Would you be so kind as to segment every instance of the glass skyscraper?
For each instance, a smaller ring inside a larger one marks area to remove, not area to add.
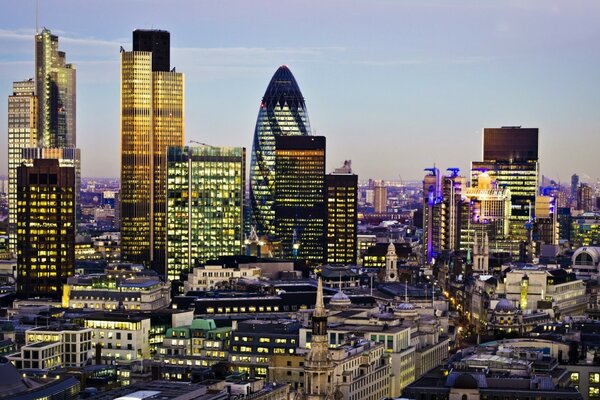
[[[166,258],[167,280],[179,280],[182,272],[188,272],[197,264],[222,256],[243,254],[243,209],[245,186],[245,171],[246,165],[245,148],[204,146],[206,147],[169,147],[167,151],[167,205],[166,212],[167,234],[166,246],[167,250]]]
[[[168,33],[163,31],[136,30],[134,34],[134,51],[121,51],[121,252],[123,261],[152,265],[160,274],[164,274],[166,199],[166,150],[168,146],[182,146],[184,131],[184,104],[183,91],[184,81],[183,74],[168,70],[168,60],[163,59],[169,52],[161,50],[161,46],[169,46]],[[161,57],[154,57],[155,50],[160,53]],[[158,65],[154,65],[154,59],[161,61]]]
[[[256,124],[251,157],[250,176],[250,196],[252,211],[251,221],[259,235],[265,235],[269,237],[275,237],[274,219],[275,215],[274,207],[275,163],[275,138],[279,136],[304,136],[309,135],[311,131],[304,98],[293,75],[287,66],[281,66],[274,74],[268,86],[261,102]]]
[[[56,148],[76,147],[76,70],[72,64],[66,64],[66,53],[58,50],[58,37],[51,34],[50,30],[45,29],[35,35],[35,69],[36,93],[38,100],[38,146]]]
[[[281,244],[284,257],[305,259],[309,265],[321,264],[325,256],[325,225],[326,221],[325,192],[325,147],[326,139],[322,136],[278,136],[275,141],[276,170],[274,206],[275,218],[274,222],[276,238]]]

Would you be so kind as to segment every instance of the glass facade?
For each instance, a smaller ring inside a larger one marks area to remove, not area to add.
[[[265,235],[271,237],[275,236],[274,220],[275,216],[274,205],[274,195],[276,175],[275,168],[275,138],[279,136],[307,136],[311,130],[303,96],[294,77],[287,66],[281,66],[276,72],[272,78],[261,102],[256,124],[251,157],[250,176],[250,199],[252,211],[251,223],[255,226],[259,236]]]
[[[30,80],[13,83],[13,94],[8,97],[8,172],[9,184],[8,193],[9,225],[8,229],[9,237],[9,250],[14,253],[16,250],[16,227],[17,205],[17,168],[21,163],[21,156],[22,148],[32,147],[36,145],[37,141],[37,129],[36,125],[37,105],[35,94],[35,82],[31,78]]]
[[[20,165],[17,170],[17,295],[24,297],[43,297],[60,298],[62,287],[68,277],[74,275],[75,265],[74,253],[75,237],[75,168],[60,166],[57,159],[36,159],[32,166]]]
[[[481,173],[486,172],[492,180],[497,182],[498,187],[509,189],[511,194],[511,215],[509,221],[510,239],[516,241],[526,241],[528,236],[526,223],[533,218],[536,196],[538,192],[538,180],[539,174],[537,162],[530,162],[520,163],[514,162],[510,163],[506,162],[484,162],[472,162],[472,186],[478,187],[478,177]]]
[[[164,274],[166,232],[165,228],[166,208],[166,150],[168,146],[183,146],[184,124],[184,75],[173,71],[169,72],[153,69],[153,53],[148,51],[121,51],[121,239],[122,261],[149,264],[160,274]],[[168,40],[161,45],[169,45]]]
[[[321,264],[324,260],[325,238],[325,220],[326,216],[325,201],[325,137],[319,136],[278,136],[275,141],[275,172],[276,176],[275,185],[275,230],[277,239],[281,242],[284,257],[305,259],[309,265]]]
[[[245,188],[245,148],[208,147],[169,147],[167,153],[167,205],[166,209],[167,239],[167,259],[166,267],[168,280],[179,280],[182,272],[188,272],[197,264],[222,256],[243,254],[243,203]]]
[[[76,147],[76,71],[74,65],[66,63],[66,54],[58,49],[58,36],[52,35],[49,30],[45,29],[35,36],[35,57],[36,89],[38,100],[38,123],[39,147],[46,147],[61,148],[68,147]]]

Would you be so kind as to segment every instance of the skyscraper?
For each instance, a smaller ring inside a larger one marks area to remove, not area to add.
[[[325,245],[325,220],[326,216],[325,203],[325,137],[319,136],[276,136],[275,141],[275,194],[274,198],[275,224],[275,231],[277,239],[281,241],[284,257],[305,259],[309,265],[315,265],[323,262]]]
[[[61,167],[57,159],[35,159],[31,165],[20,165],[17,170],[17,295],[23,297],[44,297],[59,298],[68,277],[74,275],[75,265],[74,248],[75,242],[75,167]]]
[[[375,213],[387,213],[387,187],[385,186],[383,181],[379,180],[375,182],[374,191],[374,209]]]
[[[510,239],[514,241],[526,241],[528,237],[526,223],[534,217],[535,201],[538,190],[539,169],[538,154],[538,128],[522,128],[518,125],[499,128],[483,128],[483,161],[472,163],[472,180],[473,186],[477,186],[478,177],[481,173],[485,172],[496,181],[499,187],[506,187],[511,191]]]
[[[357,249],[357,206],[358,176],[352,173],[351,163],[348,159],[342,168],[336,168],[334,172],[325,176],[325,189],[327,214],[326,223],[326,263],[346,265],[356,263]]]
[[[37,102],[35,94],[35,83],[33,79],[13,83],[13,93],[8,98],[8,174],[9,184],[8,193],[9,221],[8,231],[9,235],[9,250],[14,253],[16,249],[17,184],[17,167],[20,165],[22,157],[22,148],[31,147],[37,145]]]
[[[168,280],[179,280],[182,272],[189,272],[195,265],[220,256],[243,254],[243,204],[245,188],[245,171],[246,167],[245,148],[207,147],[169,147],[167,153],[167,252],[166,275]]]
[[[442,192],[439,168],[434,167],[425,169],[430,172],[424,177],[423,184],[423,250],[425,262],[429,263],[442,251],[439,245],[441,242],[441,225],[442,217],[441,212]]]
[[[184,74],[169,70],[168,50],[164,48],[169,46],[168,32],[149,30],[135,30],[134,35],[134,51],[121,51],[121,251],[123,261],[136,262],[152,265],[160,274],[164,273],[166,200],[166,150],[168,146],[183,146],[184,126]]]
[[[35,75],[38,112],[37,120],[38,142],[38,147],[64,148],[69,147],[76,147],[76,71],[74,65],[66,63],[66,54],[58,49],[58,36],[51,34],[50,30],[46,29],[35,35]]]
[[[250,196],[252,211],[252,223],[255,227],[259,236],[265,235],[271,237],[275,235],[274,219],[275,215],[274,206],[274,196],[276,175],[275,168],[275,138],[281,136],[307,136],[311,131],[307,112],[303,96],[294,77],[288,67],[284,65],[278,68],[268,86],[261,102],[256,124],[251,157],[250,176]]]

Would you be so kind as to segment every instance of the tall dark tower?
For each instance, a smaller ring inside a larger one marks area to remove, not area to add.
[[[342,168],[337,168],[333,173],[325,175],[326,188],[325,192],[327,213],[326,224],[326,263],[333,264],[347,265],[356,263],[357,249],[357,241],[356,237],[357,229],[357,208],[358,176],[352,173],[351,164],[351,160],[346,160]]]
[[[170,71],[170,32],[161,30],[144,30],[138,29],[133,32],[133,51],[137,51],[152,52],[152,71]]]
[[[498,186],[510,189],[512,214],[510,218],[510,234],[511,240],[522,242],[529,240],[526,225],[534,216],[535,202],[538,191],[539,170],[538,153],[538,128],[522,128],[518,126],[508,126],[500,128],[483,128],[483,162],[472,162],[472,178],[473,186],[477,186],[479,173],[487,172],[492,179],[496,180]]]
[[[31,165],[23,164],[17,168],[17,200],[19,205],[17,213],[17,296],[22,297],[43,297],[60,298],[62,287],[68,277],[74,275],[75,265],[74,249],[75,245],[75,192],[76,184],[75,167],[60,166],[58,159],[35,159]]]
[[[324,258],[325,238],[325,221],[326,217],[324,185],[325,173],[325,137],[319,136],[280,136],[275,138],[275,194],[274,198],[275,220],[275,233],[277,238],[281,243],[284,256],[306,260],[309,265],[321,264]]]
[[[275,138],[281,136],[307,136],[311,130],[303,96],[295,79],[288,67],[284,65],[278,68],[270,82],[261,101],[255,129],[251,158],[250,175],[250,200],[252,212],[251,225],[255,226],[258,236],[265,235],[272,238],[275,236],[274,220],[275,216],[274,205],[274,196],[276,175],[275,168]]]

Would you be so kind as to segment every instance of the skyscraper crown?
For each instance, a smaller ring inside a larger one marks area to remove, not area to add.
[[[304,98],[296,81],[291,71],[286,65],[281,65],[273,76],[265,92],[262,102],[264,106],[282,106],[287,103],[290,108],[305,108]]]

